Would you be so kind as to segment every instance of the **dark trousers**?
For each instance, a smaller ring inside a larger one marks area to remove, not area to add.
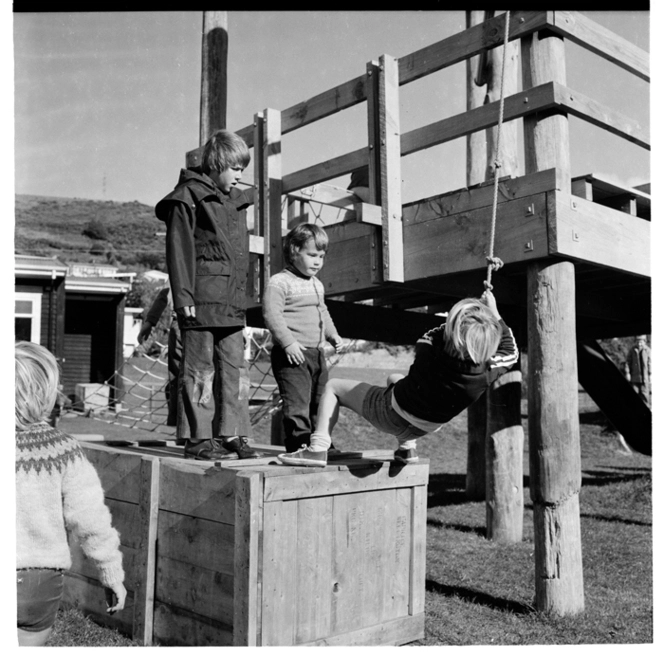
[[[178,382],[181,364],[182,354],[182,343],[179,325],[176,319],[174,318],[170,327],[168,337],[168,367],[169,379],[165,389],[165,394],[167,401],[168,414],[166,426],[177,426],[178,396]],[[178,433],[177,438],[183,438],[187,435]]]
[[[311,432],[313,432],[320,399],[328,379],[327,366],[322,348],[310,348],[304,349],[305,362],[300,365],[289,364],[285,351],[276,343],[271,350],[272,370],[279,389],[283,404],[283,417],[285,436],[285,447],[287,452],[297,451],[303,444],[309,445]]]
[[[245,365],[242,327],[216,328],[181,330],[182,346],[182,359],[180,365],[179,388],[178,435],[185,435],[184,421],[188,424],[190,440],[197,441],[224,436],[249,436],[248,398],[249,394],[248,376]]]

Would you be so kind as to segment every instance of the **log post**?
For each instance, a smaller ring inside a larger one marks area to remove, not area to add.
[[[528,379],[530,474],[530,493],[534,508],[536,599],[537,610],[562,615],[580,613],[584,606],[579,507],[581,476],[575,317],[575,276],[573,263],[546,260],[530,263],[527,272],[528,305],[527,309],[529,362]],[[540,112],[524,120],[524,134],[526,174],[557,166],[565,192],[571,189],[568,120],[564,113]],[[523,89],[550,81],[565,83],[565,56],[563,38],[542,31],[522,40]]]
[[[226,11],[203,11],[201,90],[200,115],[200,145],[204,145],[214,131],[226,127],[227,99],[228,22]]]

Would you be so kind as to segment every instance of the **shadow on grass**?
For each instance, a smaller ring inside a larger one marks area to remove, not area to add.
[[[618,523],[626,525],[652,527],[652,522],[646,522],[637,520],[627,519],[614,515],[610,516],[586,513],[581,512],[580,515],[581,518],[598,520],[603,522]]]
[[[431,474],[429,478],[428,489],[428,500],[427,507],[430,508],[441,506],[457,505],[469,502],[465,493],[465,475],[459,474]]]
[[[425,585],[425,590],[431,592],[449,597],[456,597],[468,602],[494,609],[522,615],[534,613],[535,609],[530,605],[505,599],[497,598],[487,594],[466,588],[445,585],[427,578]]]
[[[639,471],[635,471],[628,473],[621,473],[617,471],[601,470],[584,470],[582,477],[582,486],[589,487],[601,487],[618,483],[643,480],[650,477],[650,471],[644,469]]]
[[[471,526],[444,522],[433,518],[427,518],[427,525],[438,528],[454,530],[463,533],[472,533],[484,538],[486,535],[486,528],[484,527]]]

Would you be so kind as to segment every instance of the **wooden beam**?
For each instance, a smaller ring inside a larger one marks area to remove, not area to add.
[[[283,252],[282,247],[283,223],[281,206],[282,196],[281,145],[281,118],[279,110],[265,109],[263,113],[264,117],[263,134],[263,180],[265,199],[263,210],[265,232],[263,265],[264,269],[264,289],[266,288],[269,278],[283,268]]]
[[[227,92],[228,27],[227,11],[203,11],[201,91],[200,108],[200,123],[199,144],[203,146],[215,130],[226,128]]]
[[[555,191],[548,194],[548,211],[550,231],[549,254],[576,259],[633,274],[650,277],[650,222],[623,212],[607,207],[561,191]]]
[[[646,81],[650,81],[649,66],[649,53],[578,12],[572,11],[553,11],[551,29],[572,42],[594,53]]]
[[[363,147],[350,153],[337,157],[331,159],[295,172],[288,174],[283,177],[283,193],[287,193],[347,174],[358,168],[367,165],[368,157],[368,147]]]
[[[140,525],[137,553],[134,563],[136,586],[134,593],[134,608],[132,637],[142,645],[149,646],[153,644],[154,604],[155,600],[155,584],[157,571],[156,552],[159,504],[160,461],[158,457],[142,457],[140,461],[138,498]]]
[[[400,128],[398,71],[396,60],[387,54],[380,57],[378,111],[379,137],[378,149],[380,158],[382,238],[383,281],[403,282],[404,278],[403,228],[402,221],[401,179]]]

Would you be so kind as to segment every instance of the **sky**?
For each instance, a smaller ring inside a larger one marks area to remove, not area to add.
[[[187,151],[198,147],[202,12],[140,12],[13,13],[15,193],[123,201],[137,200],[152,206],[173,187]],[[398,58],[465,29],[465,12],[456,11],[326,11],[228,12],[228,97],[227,128],[236,130],[251,124],[254,113],[268,107],[282,110],[363,73],[367,62],[385,53]],[[648,126],[649,120],[649,85],[573,44],[567,44],[567,84]],[[648,153],[577,119],[570,119],[572,174],[603,173],[632,186],[650,181]],[[366,145],[366,102],[287,136],[283,140],[283,172],[287,173]],[[401,88],[401,132],[465,111],[465,68],[457,65]],[[465,139],[460,139],[402,159],[404,203],[465,186]],[[649,13],[644,11],[587,12],[595,21],[649,51]],[[348,177],[331,182],[345,187]]]

